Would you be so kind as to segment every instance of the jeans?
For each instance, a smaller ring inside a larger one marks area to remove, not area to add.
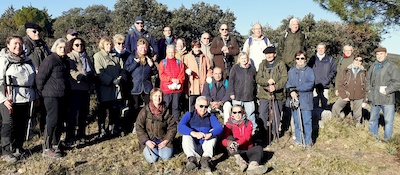
[[[254,101],[243,102],[243,101],[232,100],[232,106],[236,105],[240,105],[243,106],[246,113],[247,119],[251,121],[253,125],[253,129],[252,133],[253,135],[255,131],[257,127],[257,125],[255,115],[255,105]]]
[[[394,105],[371,105],[371,110],[370,114],[369,127],[370,132],[379,139],[378,131],[380,114],[379,113],[382,108],[385,123],[384,130],[384,139],[390,139],[392,135],[393,129],[394,114],[395,108],[394,110]]]
[[[173,148],[165,147],[161,149],[155,148],[152,149],[150,153],[150,149],[147,147],[145,147],[143,151],[143,156],[144,154],[145,159],[148,163],[152,163],[156,161],[160,158],[163,160],[167,160],[172,157],[173,152]]]
[[[301,115],[302,123],[300,123],[298,110],[292,110],[292,114],[294,122],[295,128],[295,133],[296,139],[295,141],[299,143],[302,143],[302,140],[300,126],[301,124],[303,127],[304,143],[307,145],[311,145],[312,143],[311,135],[312,133],[312,128],[311,111],[305,110],[301,110]]]

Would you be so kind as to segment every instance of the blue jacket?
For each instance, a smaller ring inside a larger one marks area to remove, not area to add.
[[[336,65],[333,59],[330,55],[325,55],[320,61],[319,58],[315,55],[311,57],[309,63],[308,61],[308,66],[312,68],[314,72],[315,78],[315,83],[314,83],[316,87],[321,86],[321,84],[324,89],[328,89],[330,88],[330,84],[333,80],[335,76],[337,70]]]
[[[223,128],[222,126],[215,115],[211,113],[207,113],[205,117],[201,118],[197,113],[197,111],[196,111],[192,113],[190,112],[186,112],[180,121],[178,125],[178,132],[182,134],[183,135],[190,135],[191,131],[206,133],[204,134],[212,133],[212,138],[216,138],[217,137],[223,132]],[[204,141],[203,139],[199,139],[201,145]]]
[[[295,90],[297,91],[299,95],[300,107],[301,110],[313,110],[313,93],[314,79],[315,79],[313,70],[310,67],[306,66],[305,67],[298,69],[295,67],[290,68],[289,72],[288,73],[288,80],[286,84],[286,88],[289,88],[288,92],[292,92],[290,91]]]
[[[220,84],[217,88],[216,82],[214,78],[212,78],[212,82],[211,84],[207,83],[204,84],[203,90],[204,91],[200,94],[206,97],[208,101],[213,102],[215,102],[222,101],[223,103],[227,101],[230,101],[230,97],[228,93],[227,94],[228,88],[228,80],[224,79],[221,79]]]
[[[158,53],[158,47],[154,38],[148,31],[144,30],[141,32],[140,32],[135,29],[128,32],[128,34],[125,41],[125,49],[131,53],[136,53],[137,43],[138,39],[141,38],[145,38],[148,42],[150,47],[147,52],[149,56],[152,56]]]
[[[133,87],[131,91],[131,94],[136,95],[140,94],[144,92],[145,94],[149,94],[153,86],[151,82],[151,76],[157,74],[157,68],[154,64],[151,68],[147,63],[147,57],[146,59],[146,63],[144,64],[139,63],[141,62],[136,62],[134,59],[136,58],[132,53],[128,58],[124,66],[124,69],[131,74],[133,85]]]

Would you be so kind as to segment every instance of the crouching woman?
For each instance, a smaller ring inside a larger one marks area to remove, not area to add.
[[[241,172],[245,171],[247,168],[247,173],[252,174],[262,174],[267,171],[267,167],[259,164],[262,158],[263,154],[263,148],[260,146],[254,146],[251,137],[253,126],[252,122],[245,117],[243,107],[239,105],[234,105],[232,108],[232,116],[228,120],[224,127],[222,138],[222,145],[227,148],[228,152],[230,156],[234,156],[239,167]],[[246,155],[249,161],[249,165],[247,167],[247,162],[241,157]]]
[[[164,160],[168,160],[172,156],[173,152],[173,146],[172,142],[177,132],[177,124],[174,117],[170,113],[168,109],[162,99],[163,95],[162,91],[158,88],[153,88],[150,93],[150,100],[149,104],[144,107],[140,112],[137,119],[136,123],[136,127],[137,137],[143,151],[143,154],[147,162],[152,163],[156,161],[160,158]]]

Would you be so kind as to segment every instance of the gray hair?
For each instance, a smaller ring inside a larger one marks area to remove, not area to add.
[[[299,20],[297,18],[293,18],[289,21],[289,25],[290,25],[295,21],[297,21],[299,24]]]
[[[60,39],[57,39],[54,43],[51,48],[51,52],[56,53],[56,48],[57,48],[59,44],[63,43],[67,43],[67,40],[63,38],[58,38]]]
[[[206,97],[204,96],[200,96],[196,98],[196,102],[194,103],[198,104],[201,100],[205,100],[208,104],[208,101]]]
[[[176,48],[174,44],[170,44],[172,45],[167,45],[166,50],[171,49],[175,50],[175,48]]]

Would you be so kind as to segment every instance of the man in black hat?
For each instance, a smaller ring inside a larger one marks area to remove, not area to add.
[[[43,59],[48,56],[51,52],[44,40],[42,39],[41,38],[40,34],[43,30],[40,26],[34,23],[27,23],[25,24],[26,32],[26,36],[23,38],[24,42],[24,47],[25,55],[29,57],[32,61],[35,67],[37,73],[37,71]]]
[[[149,47],[147,52],[152,58],[154,62],[157,58],[158,48],[155,40],[151,33],[145,30],[144,29],[144,19],[140,16],[139,16],[135,18],[134,25],[135,28],[133,30],[129,31],[125,41],[125,48],[131,53],[136,53],[136,48],[138,39],[140,38],[144,38],[148,41],[149,45]]]
[[[68,41],[72,40],[72,39],[77,37],[78,35],[78,34],[77,30],[73,29],[68,29],[67,32],[66,38]]]
[[[267,126],[269,119],[270,115],[270,111],[269,106],[273,106],[274,117],[278,124],[273,126],[275,132],[275,127],[280,125],[282,106],[283,102],[285,98],[284,92],[284,88],[288,79],[287,69],[285,63],[280,59],[276,59],[276,48],[273,46],[269,46],[263,50],[266,59],[261,62],[256,77],[256,82],[259,86],[258,87],[258,92],[257,97],[260,103],[259,108],[259,116],[263,122],[264,129],[267,130]],[[273,101],[274,105],[270,103]],[[262,129],[262,127],[259,128]]]

